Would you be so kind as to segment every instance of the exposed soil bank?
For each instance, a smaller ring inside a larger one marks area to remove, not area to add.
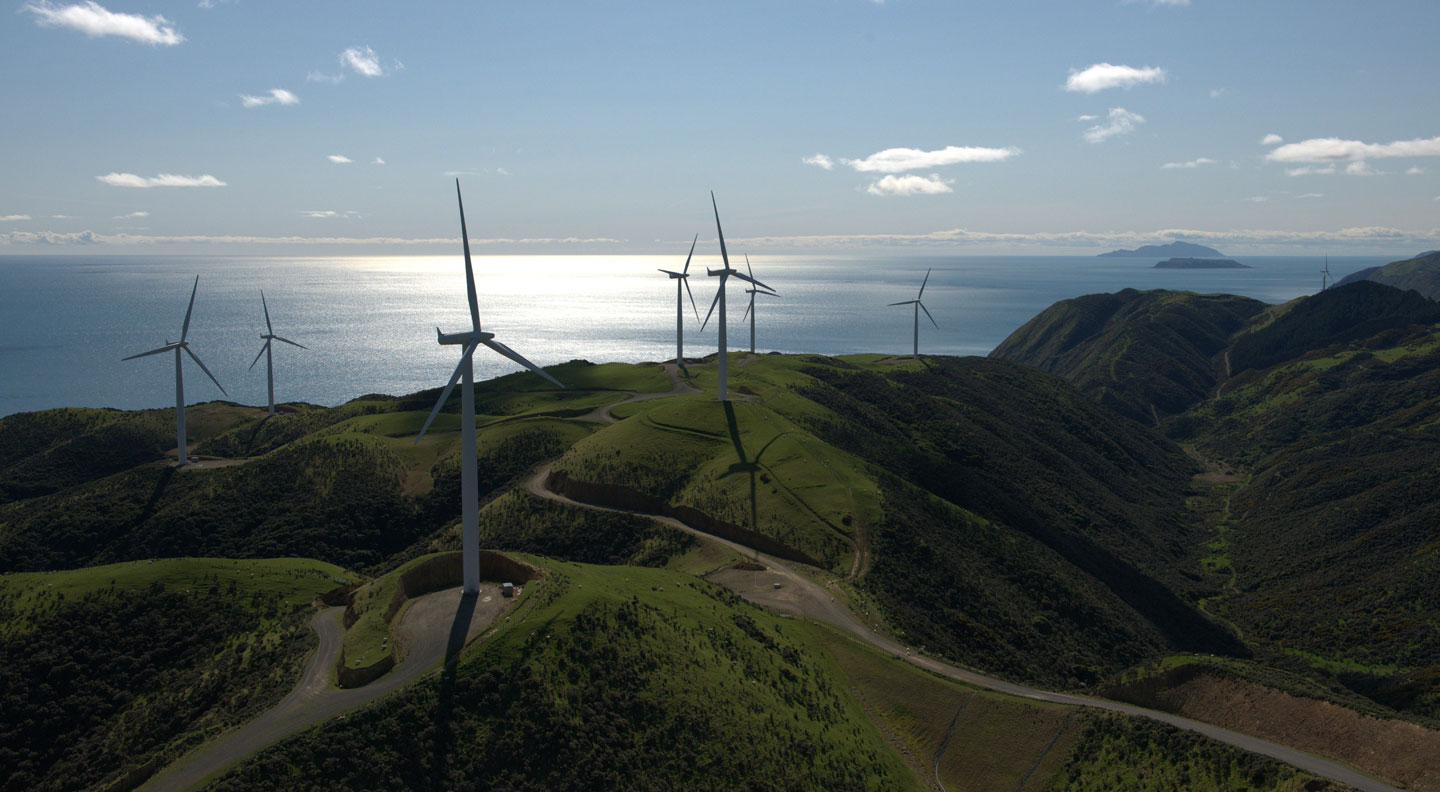
[[[1106,697],[1178,714],[1349,763],[1397,785],[1421,792],[1440,792],[1440,733],[1409,722],[1371,717],[1325,701],[1297,697],[1250,682],[1216,677],[1193,665],[1177,667],[1162,674],[1106,691]]]

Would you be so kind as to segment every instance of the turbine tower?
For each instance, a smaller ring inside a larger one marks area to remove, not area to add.
[[[913,359],[919,360],[918,347],[918,318],[919,312],[923,310],[932,323],[938,330],[938,325],[920,300],[928,280],[931,270],[927,268],[927,273],[921,287],[916,299],[909,301],[904,301],[890,304],[886,307],[901,305],[913,304],[915,306],[914,311],[914,340]]]
[[[267,325],[267,334],[260,336],[265,342],[250,367],[252,371],[262,354],[266,356],[267,364],[268,410],[268,415],[275,416],[275,407],[273,377],[273,363],[272,342],[276,340],[305,349],[309,348],[274,334],[265,299],[261,290],[263,308]]]
[[[698,310],[688,283],[688,269],[698,237],[698,233],[694,238],[682,272],[677,272],[656,268],[677,282],[677,308],[676,341],[677,346],[676,363],[679,369],[686,370],[683,353],[683,296],[681,292],[682,284],[685,292],[689,294],[696,317],[698,319]]]
[[[750,295],[745,316],[742,316],[742,321],[748,315],[750,327],[750,354],[755,354],[755,337],[756,333],[755,304],[755,298],[757,294],[765,294],[771,296],[778,296],[777,292],[758,289],[753,287],[746,290],[746,293]],[[753,280],[753,269],[751,269],[747,253],[746,257],[747,269]]]
[[[1328,288],[1328,279],[1330,276],[1328,269],[1328,254],[1326,254],[1324,267],[1322,270],[1322,292]]]
[[[456,184],[462,231],[468,304],[472,326],[470,330],[452,334],[444,334],[436,327],[438,344],[462,346],[461,359],[414,442],[417,445],[448,399],[457,381],[462,379],[461,404],[462,537],[464,594],[478,593],[479,579],[478,514],[478,481],[476,451],[474,391],[472,357],[480,344],[520,364],[562,388],[563,384],[504,344],[494,340],[494,334],[481,331],[475,285],[458,178]]]
[[[228,394],[203,363],[190,349],[187,340],[189,327],[195,296],[198,289],[198,274],[192,287],[192,293],[182,327],[181,341],[172,343],[167,340],[165,346],[121,359],[129,360],[174,350],[175,361],[176,417],[177,467],[184,466],[187,462],[186,429],[184,411],[184,395],[181,350],[190,356],[194,361],[228,398]]]
[[[712,207],[714,211],[724,267],[719,270],[707,270],[707,275],[720,277],[718,292],[702,325],[702,331],[718,304],[720,310],[718,320],[718,358],[719,398],[722,402],[728,400],[727,383],[727,342],[725,312],[725,285],[728,277],[733,276],[746,281],[753,285],[769,289],[766,285],[730,267],[728,263],[728,256],[718,215],[718,209],[712,190]]]

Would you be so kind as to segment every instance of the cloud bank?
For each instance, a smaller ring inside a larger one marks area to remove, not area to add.
[[[1352,161],[1371,159],[1440,156],[1440,137],[1417,139],[1379,144],[1335,138],[1316,138],[1283,145],[1270,152],[1265,158],[1270,161],[1310,163]]]
[[[886,149],[859,160],[841,159],[845,164],[860,172],[900,173],[904,171],[964,163],[1003,161],[1021,153],[1020,149],[1012,147],[1000,148],[948,146],[942,149],[927,151],[911,148],[894,148]]]
[[[209,174],[196,177],[163,173],[153,177],[143,177],[130,173],[117,173],[113,172],[102,176],[97,176],[96,179],[112,186],[139,188],[162,187],[224,187],[226,183]]]
[[[23,5],[20,10],[34,14],[38,25],[45,27],[59,27],[78,31],[91,38],[114,36],[157,46],[175,46],[185,40],[164,16],[158,15],[147,17],[141,15],[112,12],[92,0],[83,3],[59,6],[48,0],[40,0]]]

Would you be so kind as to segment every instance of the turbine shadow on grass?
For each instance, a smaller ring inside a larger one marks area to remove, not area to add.
[[[749,478],[749,502],[750,530],[761,535],[758,523],[758,503],[756,477],[760,469],[760,460],[767,449],[785,433],[778,434],[765,443],[752,461],[746,459],[745,449],[741,440],[733,403],[727,400],[722,405],[726,418],[729,435],[739,461],[729,466],[726,474],[747,473]],[[755,550],[758,557],[759,550]]]
[[[448,637],[440,680],[440,686],[436,710],[434,737],[432,744],[432,774],[430,788],[434,790],[447,790],[448,758],[455,746],[455,737],[452,725],[455,678],[460,653],[464,646],[469,627],[477,605],[478,592],[462,593]]]

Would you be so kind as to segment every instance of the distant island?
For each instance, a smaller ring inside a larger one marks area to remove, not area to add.
[[[1238,268],[1253,268],[1253,267],[1228,259],[1198,258],[1173,258],[1155,263],[1154,268],[1171,269],[1215,269]]]
[[[1205,246],[1182,241],[1176,241],[1162,245],[1146,245],[1133,250],[1117,250],[1100,254],[1096,257],[1132,257],[1155,258],[1180,257],[1209,258],[1221,258],[1225,255],[1216,249]]]

